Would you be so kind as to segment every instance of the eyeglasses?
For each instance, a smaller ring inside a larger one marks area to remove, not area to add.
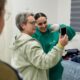
[[[41,23],[38,23],[39,26],[43,26],[42,25],[47,23],[47,21],[45,21]]]
[[[33,22],[27,22],[33,25],[37,24],[36,23],[36,21],[31,21]]]

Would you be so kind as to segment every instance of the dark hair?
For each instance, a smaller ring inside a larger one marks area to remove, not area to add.
[[[47,18],[46,14],[39,12],[41,13],[36,13],[35,16],[35,20],[36,20],[41,17],[45,17],[47,20]]]
[[[3,11],[5,6],[6,0],[0,0],[0,16],[2,13],[2,9]]]
[[[25,24],[27,23],[27,18],[30,16],[34,16],[34,14],[32,13],[26,12],[25,12],[18,14],[16,17],[16,24],[17,28],[21,31],[23,31],[22,26],[20,25]]]

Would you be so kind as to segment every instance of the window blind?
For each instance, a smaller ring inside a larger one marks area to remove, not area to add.
[[[80,0],[71,0],[71,12],[70,21],[70,25],[78,32],[80,32]]]

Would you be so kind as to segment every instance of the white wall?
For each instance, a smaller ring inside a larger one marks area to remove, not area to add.
[[[58,9],[57,11],[58,7],[58,0],[26,0],[28,1],[24,0],[13,0],[14,11],[15,13],[19,13],[19,12],[27,10],[27,11],[31,11],[35,13],[38,12],[42,12],[46,13],[47,17],[48,15],[49,21],[49,22],[54,23],[57,21],[57,13]],[[14,5],[15,3],[15,7]]]
[[[43,0],[26,0],[28,1],[24,0],[11,0],[13,1],[14,11],[13,9],[14,14],[16,14],[23,11],[28,10],[26,11],[31,11],[35,13],[38,12],[42,12],[46,13],[46,14],[48,17],[48,21],[51,23],[64,23],[69,24],[70,22],[70,8],[71,0],[45,0],[47,1]],[[15,7],[14,5],[15,3]]]
[[[42,12],[47,13],[45,14],[49,17],[48,18],[49,23],[62,23],[69,24],[70,22],[70,6],[71,0],[8,0],[8,5],[6,7],[11,14],[9,20],[6,21],[5,29],[4,30],[2,36],[0,36],[0,59],[9,63],[10,63],[11,53],[10,48],[9,50],[9,46],[12,40],[15,35],[15,34],[19,32],[15,25],[15,15],[20,12],[27,11],[25,10],[36,13],[37,12]],[[78,47],[80,50],[80,40],[79,42],[80,38],[78,33],[70,45],[69,45],[65,48],[70,48],[74,46],[72,46],[73,42],[75,44],[77,40],[78,44],[77,42],[76,47]]]
[[[64,48],[69,49],[75,48],[80,50],[80,32],[76,32],[76,36],[72,39],[73,40],[69,42],[69,44]]]
[[[57,19],[57,23],[61,24],[62,23],[66,24],[70,24],[70,16],[71,4],[71,0],[58,0],[58,12]]]

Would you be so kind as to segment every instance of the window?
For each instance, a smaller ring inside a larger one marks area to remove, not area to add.
[[[71,12],[70,25],[78,32],[80,32],[80,0],[71,0]]]

